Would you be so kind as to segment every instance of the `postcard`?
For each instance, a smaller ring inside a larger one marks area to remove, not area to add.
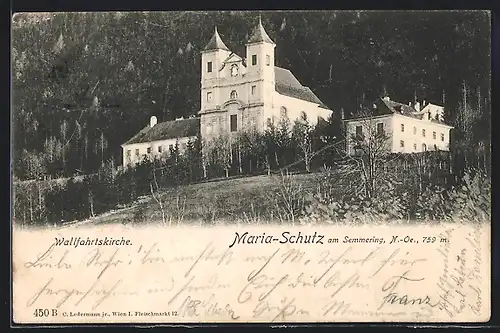
[[[57,12],[15,14],[12,21],[12,319],[15,324],[44,324],[317,323],[392,322],[432,323],[487,322],[491,314],[491,122],[490,13],[486,11],[354,11]]]

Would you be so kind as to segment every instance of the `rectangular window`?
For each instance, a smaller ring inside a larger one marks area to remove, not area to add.
[[[148,147],[147,150],[147,154],[150,154],[151,152],[151,147]]]
[[[269,66],[270,66],[270,56],[268,55],[266,55],[266,65]]]
[[[140,154],[139,149],[135,149],[135,154],[138,158]]]
[[[253,85],[251,88],[251,94],[254,95],[255,95],[256,91],[256,85]]]
[[[405,127],[404,129],[404,124],[401,124],[401,132],[405,132],[404,131]]]
[[[400,147],[403,148],[404,148],[404,142],[402,139],[400,142]]]
[[[356,139],[358,139],[358,140],[362,138],[362,126],[356,126]]]
[[[257,55],[253,54],[255,55],[252,55],[252,66],[258,65],[257,64]]]
[[[230,131],[232,132],[236,132],[237,130],[237,115],[230,115]]]
[[[132,151],[128,150],[126,152],[126,160],[129,161],[131,160],[131,152]]]
[[[422,129],[422,136],[425,137],[426,135],[426,130],[424,129]]]
[[[208,62],[207,63],[207,72],[210,73],[212,72],[212,62],[210,61]]]
[[[441,141],[444,141],[444,135],[445,134],[441,133]]]
[[[212,97],[212,92],[207,92],[207,101],[211,101]]]
[[[162,146],[158,146],[158,153],[162,153]]]
[[[417,149],[417,145],[415,142],[413,145],[414,150],[416,151]]]
[[[433,134],[433,138],[435,141],[436,137],[436,133],[434,130]]]
[[[416,135],[417,133],[417,128],[415,127],[413,127],[413,134]]]
[[[384,123],[377,123],[377,135],[381,136],[384,135]]]

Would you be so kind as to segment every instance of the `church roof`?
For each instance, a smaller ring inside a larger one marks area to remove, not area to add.
[[[260,18],[259,17],[259,22],[252,32],[248,41],[248,44],[266,42],[266,43],[275,44],[268,35],[265,30],[263,26]]]
[[[124,145],[171,139],[177,138],[197,136],[200,129],[200,118],[192,118],[188,119],[185,119],[163,122],[157,124],[153,127],[147,126],[126,142],[125,141]]]
[[[223,49],[222,50],[230,51],[226,45],[225,45],[220,36],[218,32],[216,26],[215,28],[214,34],[212,37],[209,42],[205,47],[204,50],[206,51]]]
[[[283,95],[307,101],[314,103],[319,104],[321,108],[329,109],[311,90],[310,88],[302,85],[297,79],[289,70],[278,67],[275,67],[275,90],[279,93]]]

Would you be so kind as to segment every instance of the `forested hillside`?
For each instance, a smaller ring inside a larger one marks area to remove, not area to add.
[[[200,52],[210,38],[216,25],[226,45],[239,55],[243,55],[248,35],[259,18],[256,12],[125,12],[121,13],[78,13],[20,14],[13,18],[12,53],[14,144],[14,174],[20,179],[69,176],[79,173],[93,173],[109,159],[116,165],[121,163],[121,144],[142,128],[153,114],[163,121],[196,114],[199,109],[200,65]],[[370,105],[374,98],[386,93],[400,102],[412,101],[416,98],[445,106],[447,122],[456,126],[452,143],[456,149],[489,149],[490,89],[490,16],[485,12],[383,12],[262,12],[262,21],[269,35],[276,43],[276,65],[291,70],[303,84],[310,87],[323,102],[336,112],[342,108],[348,113],[356,111],[360,104]]]

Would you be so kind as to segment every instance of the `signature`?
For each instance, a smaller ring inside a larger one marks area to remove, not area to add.
[[[240,318],[235,312],[231,305],[228,303],[222,306],[218,304],[220,303],[215,299],[216,295],[212,293],[209,298],[205,300],[192,298],[191,296],[187,296],[182,303],[178,310],[179,314],[184,317],[184,316],[191,317],[196,317],[201,315],[208,316],[229,316],[232,320],[236,320]]]
[[[395,305],[400,305],[404,306],[415,305],[427,305],[431,307],[435,307],[439,305],[439,302],[433,301],[430,296],[426,294],[415,296],[409,296],[408,293],[402,293],[396,292],[397,287],[401,285],[402,283],[406,284],[414,282],[420,282],[426,279],[424,278],[410,277],[410,271],[408,270],[403,273],[403,274],[390,277],[382,286],[382,291],[387,293],[384,297],[378,308],[380,311],[386,304]],[[405,290],[410,289],[415,289],[410,286],[406,285],[404,287]]]

